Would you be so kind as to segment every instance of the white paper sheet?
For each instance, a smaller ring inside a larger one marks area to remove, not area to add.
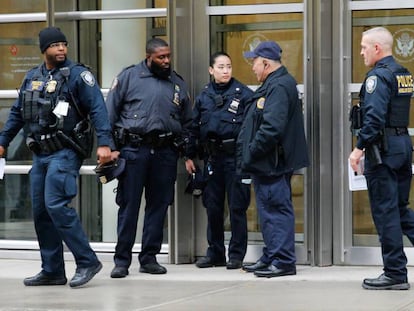
[[[5,167],[5,162],[6,164],[5,158],[0,158],[0,179],[3,179],[4,175]]]

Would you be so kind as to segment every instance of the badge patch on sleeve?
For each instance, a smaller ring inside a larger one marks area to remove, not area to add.
[[[365,83],[366,91],[368,93],[373,93],[375,91],[377,84],[377,77],[375,76],[372,76],[368,77]]]
[[[266,98],[262,97],[258,99],[256,103],[256,107],[261,110],[264,108],[265,103],[265,99]]]
[[[80,74],[82,79],[85,83],[91,87],[93,87],[95,84],[95,79],[91,72],[89,71],[85,71]]]

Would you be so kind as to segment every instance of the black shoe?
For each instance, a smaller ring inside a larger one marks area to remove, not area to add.
[[[141,273],[158,274],[163,274],[167,273],[167,269],[159,264],[157,263],[151,263],[142,265],[141,266],[139,270]]]
[[[260,260],[259,259],[256,263],[252,264],[247,264],[243,265],[242,269],[247,272],[253,272],[266,269],[269,265],[264,263]]]
[[[214,262],[210,257],[206,256],[199,258],[196,263],[196,266],[199,268],[205,268],[222,266],[226,266],[226,262],[224,261]]]
[[[129,273],[128,268],[119,266],[115,266],[111,272],[110,277],[113,278],[125,278]]]
[[[55,285],[64,285],[67,283],[67,279],[64,275],[60,276],[49,276],[47,275],[42,271],[36,275],[32,277],[25,278],[23,282],[24,282],[24,285],[29,286],[36,286]]]
[[[237,259],[229,259],[229,261],[227,263],[226,268],[229,269],[240,269],[242,266],[242,261]]]
[[[393,279],[384,275],[385,274],[381,274],[379,277],[375,278],[368,278],[363,280],[362,286],[364,289],[377,290],[407,290],[410,288],[410,284],[405,281],[401,281]]]
[[[277,267],[273,265],[269,265],[266,270],[256,270],[254,273],[255,276],[260,277],[265,277],[269,278],[276,277],[291,275],[296,275],[296,268],[286,269],[280,269]]]
[[[90,267],[84,268],[77,268],[75,274],[69,283],[70,287],[78,287],[83,285],[90,281],[102,268],[102,263],[98,261],[95,265]]]

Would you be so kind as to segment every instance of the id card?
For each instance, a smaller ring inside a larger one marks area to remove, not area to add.
[[[69,103],[68,102],[59,100],[58,104],[56,106],[53,111],[54,114],[59,118],[63,116],[67,116],[68,111],[69,107]]]

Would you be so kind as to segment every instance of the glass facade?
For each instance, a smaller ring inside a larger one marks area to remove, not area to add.
[[[282,62],[296,79],[303,99],[307,133],[313,166],[294,175],[292,182],[292,192],[295,211],[298,263],[318,263],[318,254],[325,254],[334,263],[361,263],[367,260],[360,251],[364,247],[371,249],[378,247],[378,240],[372,220],[366,191],[349,192],[347,182],[346,159],[354,143],[349,131],[347,114],[350,106],[357,103],[359,87],[367,71],[360,55],[360,41],[362,32],[368,28],[379,25],[387,27],[394,35],[394,54],[398,61],[414,73],[414,5],[405,0],[391,4],[387,1],[376,1],[381,9],[368,8],[365,1],[340,0],[336,2],[325,0],[311,1],[277,0],[258,1],[252,0],[150,0],[144,1],[76,0],[67,2],[55,1],[55,25],[63,29],[70,43],[68,58],[90,65],[105,94],[115,76],[125,67],[140,61],[145,57],[145,43],[148,37],[161,36],[172,44],[178,71],[190,83],[191,94],[194,98],[208,80],[208,56],[218,50],[224,50],[232,56],[234,77],[253,88],[258,86],[249,61],[243,58],[243,52],[253,48],[261,40],[276,40],[283,48]],[[47,4],[54,1],[35,0],[5,0],[0,9],[0,128],[3,126],[25,72],[42,61],[37,41],[38,31],[47,25]],[[29,181],[27,173],[31,162],[31,156],[26,147],[23,137],[19,134],[8,149],[7,165],[17,168],[13,173],[8,173],[0,183],[0,252],[2,241],[35,241],[31,212]],[[92,242],[112,245],[116,240],[116,223],[117,207],[114,201],[116,182],[103,186],[97,184],[90,168],[95,165],[95,159],[89,159],[85,163],[79,183],[79,195],[73,203]],[[184,234],[173,235],[182,230],[182,224],[170,214],[165,226],[164,243],[170,253],[185,240],[200,246],[193,256],[200,256],[205,250],[205,208],[199,208],[200,202],[182,197],[183,181],[177,180],[175,209],[191,213],[189,217],[197,221],[183,225],[188,227]],[[248,215],[249,246],[258,246],[249,259],[256,258],[261,249],[262,240],[253,193]],[[135,10],[165,8],[166,14],[139,12]],[[326,92],[325,86],[321,81],[333,81],[335,88]],[[413,134],[414,113],[412,109],[410,117],[410,127]],[[136,242],[139,250],[141,226],[140,222]],[[7,21],[12,13],[20,16]],[[332,111],[326,120],[324,111]],[[87,13],[99,12],[92,17],[88,17]],[[323,98],[324,94],[331,94],[331,98]],[[328,70],[330,77],[322,77]],[[338,163],[338,168],[329,162]]]

